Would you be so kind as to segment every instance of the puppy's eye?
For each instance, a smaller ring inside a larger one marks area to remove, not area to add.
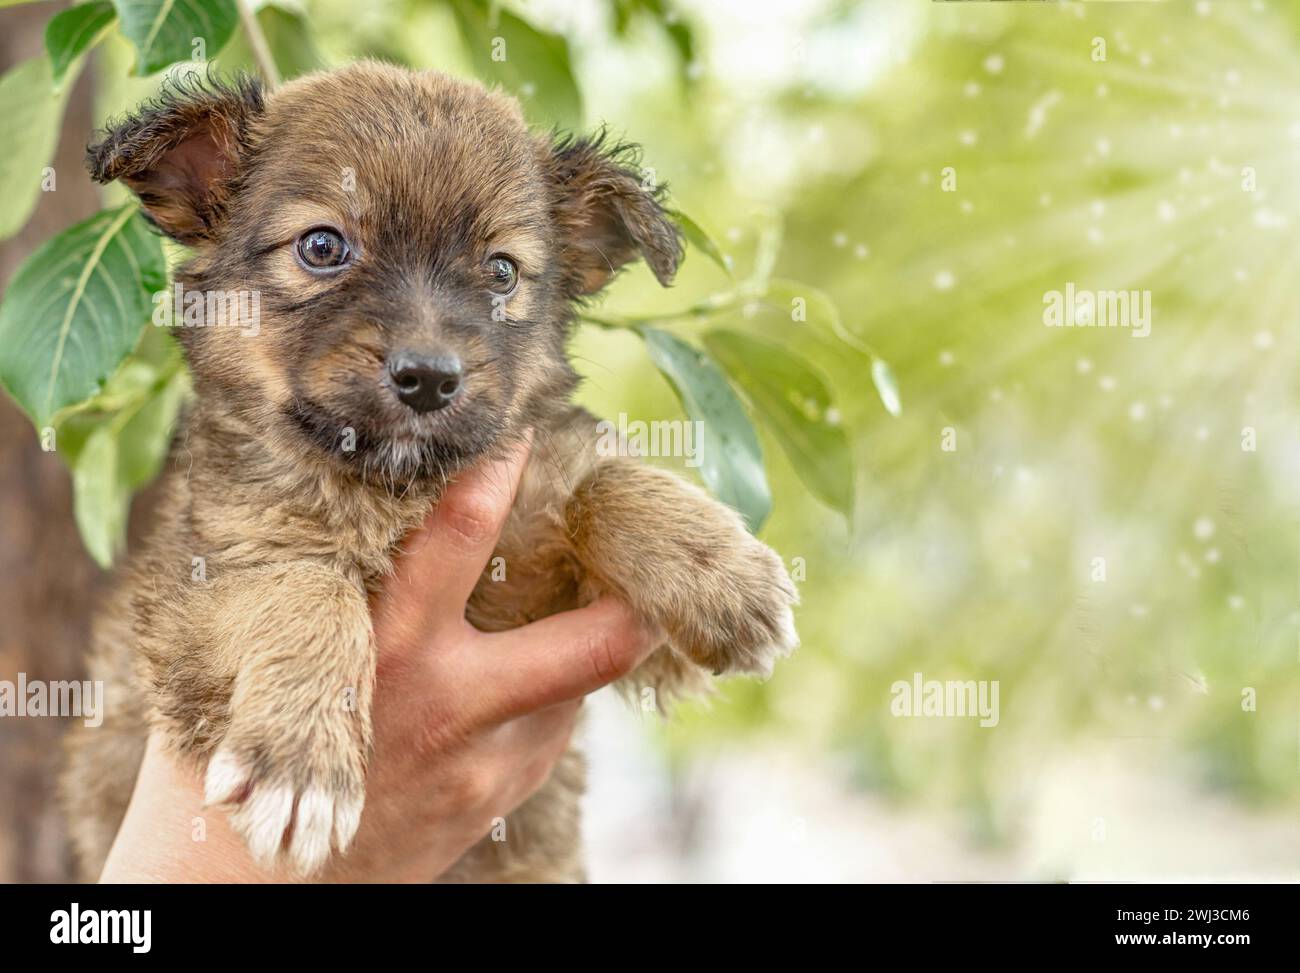
[[[296,245],[296,251],[301,262],[308,268],[314,270],[328,270],[343,266],[351,256],[349,248],[340,234],[333,230],[325,228],[318,228],[309,231],[299,238]]]
[[[487,260],[487,277],[489,290],[501,295],[507,295],[513,292],[518,282],[518,269],[515,263],[509,258],[503,255],[497,254]]]

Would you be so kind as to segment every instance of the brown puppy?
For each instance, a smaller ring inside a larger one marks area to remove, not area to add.
[[[268,95],[252,82],[179,81],[89,149],[93,177],[128,184],[160,231],[194,249],[176,279],[187,291],[257,293],[237,321],[179,329],[198,397],[177,439],[152,537],[129,561],[100,626],[91,667],[108,685],[105,725],[75,732],[63,789],[85,875],[97,875],[126,806],[149,728],[204,769],[207,801],[224,807],[256,856],[310,872],[349,844],[363,809],[375,652],[367,602],[404,535],[419,523],[455,472],[536,432],[531,459],[497,551],[508,568],[505,581],[483,577],[469,604],[468,619],[482,630],[507,629],[615,592],[670,638],[627,682],[668,696],[702,689],[710,672],[763,672],[794,645],[793,587],[777,555],[747,533],[735,513],[667,472],[599,454],[597,422],[568,401],[577,380],[564,353],[578,300],[599,290],[622,265],[641,256],[665,285],[680,261],[680,240],[655,191],[643,187],[629,150],[582,138],[555,142],[529,132],[514,100],[438,74],[363,63],[298,80]],[[481,842],[446,877],[451,879],[573,881],[584,877],[577,837],[582,759],[571,750],[541,790],[515,813],[506,843]]]

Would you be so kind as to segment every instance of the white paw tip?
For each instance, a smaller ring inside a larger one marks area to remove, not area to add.
[[[331,837],[334,827],[335,801],[326,791],[312,786],[299,796],[289,853],[294,869],[303,874],[310,874],[320,867],[328,857],[331,849]]]
[[[205,776],[205,786],[204,799],[206,805],[216,805],[229,802],[236,798],[246,785],[248,778],[248,770],[230,751],[220,750],[210,759]]]
[[[777,647],[781,655],[788,655],[799,646],[800,641],[795,624],[793,611],[792,607],[787,607],[781,615],[778,621],[778,634]]]
[[[778,659],[789,656],[799,644],[799,638],[795,628],[792,608],[787,607],[779,617],[776,624],[777,635],[776,639],[759,647],[754,653],[752,671],[761,681],[771,677]]]
[[[777,629],[780,633],[781,652],[787,656],[800,646],[800,634],[794,624],[794,609],[788,607],[781,615],[780,622],[777,622]]]
[[[292,820],[294,800],[294,792],[289,786],[260,784],[232,817],[232,821],[245,837],[249,848],[255,858],[264,865],[273,862],[282,848],[284,835]]]
[[[338,798],[334,806],[334,834],[337,847],[340,852],[346,851],[350,844],[358,828],[363,807],[363,799]]]

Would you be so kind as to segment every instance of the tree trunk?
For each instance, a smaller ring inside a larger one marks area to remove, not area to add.
[[[0,396],[0,680],[16,681],[21,671],[30,680],[80,679],[84,676],[83,656],[88,642],[90,607],[106,578],[85,553],[73,522],[70,476],[57,454],[43,452],[30,421],[4,396]],[[54,801],[56,777],[61,764],[60,740],[67,725],[67,717],[0,717],[0,883],[69,881],[72,873],[64,832]],[[86,70],[71,93],[55,160],[56,191],[43,194],[32,218],[20,234],[0,246],[0,284],[6,284],[21,261],[42,241],[100,208],[96,192],[82,165],[83,150],[93,125],[91,71]],[[0,32],[0,72],[42,52],[43,26],[61,5],[42,3],[3,11],[4,32]]]

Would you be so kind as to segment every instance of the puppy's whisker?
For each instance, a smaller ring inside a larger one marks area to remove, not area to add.
[[[546,460],[552,469],[556,471],[564,482],[567,493],[572,493],[574,484],[567,468],[560,459],[559,451],[555,448],[553,436],[549,430],[543,429],[540,434],[546,437]]]

